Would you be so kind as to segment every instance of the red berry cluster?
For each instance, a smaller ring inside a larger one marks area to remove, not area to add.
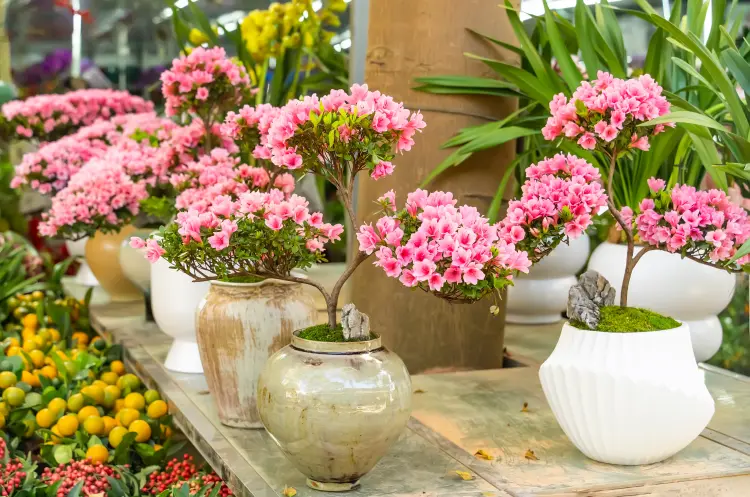
[[[200,476],[198,481],[195,482],[199,485],[195,492],[206,486],[210,486],[212,489],[217,485],[221,485],[218,495],[218,497],[232,497],[233,493],[220,477],[216,473],[212,472]],[[191,489],[192,491],[192,484]]]
[[[5,458],[7,451],[7,447],[6,442],[1,436],[0,438],[0,460],[2,460]]]
[[[26,473],[22,471],[23,467],[23,462],[16,460],[12,460],[5,464],[0,464],[0,495],[6,497],[12,495],[15,490],[21,486],[26,477]]]
[[[52,469],[48,467],[44,469],[42,476],[42,482],[51,485],[59,480],[63,480],[57,491],[57,497],[66,497],[72,488],[81,480],[85,481],[82,491],[83,495],[99,494],[106,493],[109,488],[107,477],[110,476],[119,479],[120,475],[114,472],[113,468],[98,462],[93,463],[87,460],[85,461],[76,461],[64,464]]]
[[[198,473],[198,469],[193,461],[193,457],[185,454],[182,461],[176,458],[169,461],[164,470],[160,470],[150,474],[146,483],[142,490],[143,494],[149,494],[156,495],[170,488],[180,482],[185,482],[189,480]]]

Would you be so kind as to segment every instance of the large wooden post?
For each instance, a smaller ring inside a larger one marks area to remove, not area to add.
[[[402,206],[407,193],[417,188],[427,175],[450,151],[440,149],[440,145],[462,127],[480,124],[506,116],[518,106],[515,100],[483,97],[434,95],[414,91],[414,77],[445,74],[492,75],[491,71],[481,63],[464,57],[463,52],[472,52],[515,63],[514,54],[481,41],[464,28],[470,28],[509,43],[516,41],[504,11],[495,0],[377,0],[370,2],[367,53],[365,64],[365,82],[371,87],[389,94],[412,110],[421,109],[428,124],[423,133],[415,138],[416,146],[409,152],[395,159],[395,174],[377,182],[363,175],[358,184],[357,213],[359,223],[374,220],[375,200],[391,188],[397,192],[397,202]],[[499,316],[492,316],[488,309],[493,302],[489,299],[473,305],[451,305],[419,290],[409,290],[367,262],[355,272],[352,283],[352,301],[370,316],[373,330],[382,335],[385,344],[403,358],[412,373],[444,369],[476,369],[501,367],[503,353],[504,305]],[[486,212],[506,167],[514,158],[514,144],[510,144],[476,155],[458,167],[440,176],[427,189],[455,192],[460,203],[469,203]]]

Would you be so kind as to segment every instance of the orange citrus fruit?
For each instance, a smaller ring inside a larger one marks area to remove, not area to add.
[[[79,424],[78,418],[73,414],[67,414],[61,418],[58,422],[57,426],[59,431],[62,436],[69,437],[75,434],[76,431],[78,430]]]
[[[109,452],[107,448],[102,445],[94,445],[89,447],[86,453],[86,458],[90,460],[95,463],[97,462],[102,463],[106,463],[109,457]]]
[[[148,406],[147,413],[148,416],[153,419],[158,419],[167,414],[168,408],[167,404],[162,400],[157,400],[152,403]]]
[[[132,422],[128,428],[128,431],[137,433],[135,441],[141,443],[145,442],[149,440],[151,436],[151,429],[149,425],[146,421],[138,419]]]
[[[127,429],[121,426],[117,426],[112,429],[108,436],[109,443],[113,448],[117,448],[120,444],[124,436],[128,433]]]
[[[56,411],[51,410],[48,408],[44,408],[39,411],[36,415],[36,421],[39,427],[44,428],[50,428],[54,423],[56,419],[57,415]]]

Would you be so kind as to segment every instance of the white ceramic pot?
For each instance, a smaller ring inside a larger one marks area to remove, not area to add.
[[[736,279],[734,275],[663,251],[652,251],[643,256],[634,269],[628,294],[628,306],[647,308],[684,322],[689,325],[696,361],[707,361],[718,351],[723,339],[721,324],[717,316],[730,302],[734,292]],[[604,276],[618,292],[616,303],[619,302],[619,293],[623,279],[627,249],[624,245],[604,243],[595,249],[589,261],[588,268],[595,270]],[[636,252],[642,249],[637,247]]]
[[[169,263],[162,258],[152,265],[150,279],[152,312],[156,323],[164,333],[174,338],[173,343],[166,357],[165,366],[169,370],[182,373],[203,373],[196,337],[196,314],[200,303],[206,295],[210,286],[209,282],[193,282],[191,277],[175,269],[170,268]]]
[[[293,331],[315,325],[317,312],[313,299],[303,291],[301,284],[269,279],[258,283],[232,283],[212,281],[208,293],[199,306],[196,324],[199,351],[209,389],[216,404],[220,421],[225,425],[241,428],[263,428],[258,411],[257,391],[259,378],[267,360],[275,353],[290,343]]]
[[[141,289],[144,293],[148,293],[150,289],[151,277],[151,264],[145,257],[146,248],[136,249],[130,246],[130,236],[145,239],[154,232],[153,230],[143,229],[138,229],[132,235],[125,238],[121,243],[119,254],[119,261],[123,272],[128,279],[137,287]]]
[[[522,324],[538,324],[559,322],[562,318],[562,313],[566,310],[569,288],[577,283],[576,275],[584,266],[588,257],[590,245],[589,237],[584,235],[565,244],[561,244],[547,256],[531,268],[529,274],[521,274],[514,279],[514,284],[508,288],[507,299],[506,322]]]
[[[346,491],[357,487],[360,478],[371,470],[401,434],[410,416],[412,389],[408,371],[399,357],[382,346],[379,338],[370,341],[337,343],[302,340],[295,332],[290,346],[285,347],[268,360],[258,382],[258,409],[265,427],[287,457],[307,478],[308,485],[315,489],[329,491]]]
[[[677,453],[694,440],[707,425],[714,413],[714,402],[705,385],[703,373],[694,361],[688,326],[683,323],[679,328],[654,332],[610,333],[576,329],[565,322],[559,340],[553,352],[540,368],[540,379],[547,400],[559,424],[572,443],[588,457],[608,464],[637,465],[659,462]]]
[[[77,283],[84,286],[98,286],[99,283],[90,268],[85,258],[85,248],[88,236],[77,241],[67,241],[65,242],[67,250],[70,256],[75,257],[79,260],[80,264],[78,271],[75,277],[76,284]]]

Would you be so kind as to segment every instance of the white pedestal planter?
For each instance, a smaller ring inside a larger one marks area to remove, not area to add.
[[[529,273],[520,275],[514,280],[514,285],[508,287],[507,300],[506,323],[531,324],[553,323],[561,320],[567,305],[568,291],[576,282],[576,275],[584,266],[588,257],[590,244],[589,237],[584,235],[566,244],[561,244],[546,257],[532,267]]]
[[[631,279],[628,300],[628,306],[647,308],[682,321],[689,326],[696,361],[704,361],[712,357],[718,350],[722,341],[722,329],[717,315],[728,305],[733,295],[736,282],[735,276],[724,271],[706,266],[687,259],[681,259],[679,255],[660,251],[653,251],[643,256],[635,268]],[[595,270],[604,276],[618,292],[617,303],[623,279],[626,255],[626,246],[603,242],[593,253],[587,268]]]
[[[163,332],[173,337],[174,341],[165,361],[165,367],[172,371],[184,373],[203,373],[196,337],[196,313],[199,305],[207,293],[210,286],[209,282],[194,283],[190,277],[176,270],[169,267],[169,263],[160,258],[152,267],[151,274],[151,300],[152,310],[156,323]]]
[[[85,286],[98,286],[99,283],[87,263],[85,257],[85,248],[88,237],[74,242],[70,241],[65,242],[67,250],[70,256],[76,257],[80,263],[79,269],[75,277],[75,281],[79,284]]]
[[[622,333],[608,333],[575,329],[566,322],[554,351],[540,368],[540,379],[547,400],[559,424],[572,443],[588,457],[609,464],[635,465],[659,462],[677,453],[694,440],[707,425],[714,413],[714,402],[705,385],[703,373],[694,362],[688,327],[684,324],[676,329],[652,332]]]

